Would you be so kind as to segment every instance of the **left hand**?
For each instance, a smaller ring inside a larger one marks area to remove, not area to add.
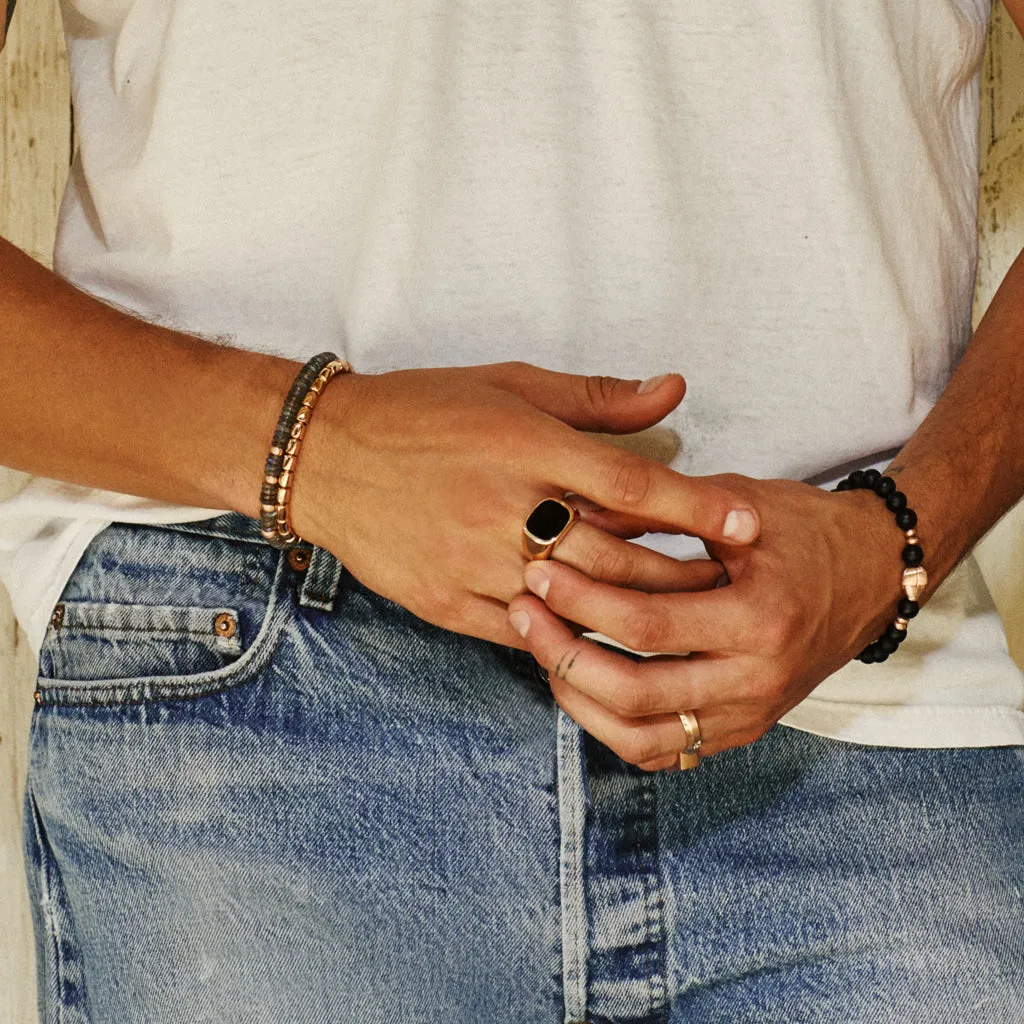
[[[761,518],[761,535],[752,545],[740,547],[706,543],[709,554],[727,569],[729,585],[700,593],[644,593],[598,582],[555,560],[527,562],[523,579],[536,596],[519,595],[508,606],[513,625],[522,632],[527,649],[548,672],[553,695],[561,707],[585,729],[627,761],[649,771],[672,767],[688,741],[677,711],[694,711],[701,729],[703,757],[755,741],[826,678],[859,653],[892,622],[900,592],[902,534],[880,499],[866,491],[830,492],[789,480],[762,481],[731,474],[706,479],[746,498]],[[636,651],[661,653],[638,661],[576,635],[567,622],[600,633]]]

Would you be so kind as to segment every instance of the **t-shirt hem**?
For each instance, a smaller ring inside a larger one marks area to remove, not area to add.
[[[835,702],[809,698],[781,718],[779,724],[827,738],[865,745],[923,749],[946,748],[964,748],[1024,745],[1024,710],[1007,706],[937,705],[902,706]]]

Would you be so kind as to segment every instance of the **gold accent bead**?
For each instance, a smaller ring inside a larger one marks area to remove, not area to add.
[[[278,480],[279,488],[286,490],[290,487],[293,475],[293,473],[289,471],[282,473]]]
[[[288,443],[286,449],[286,455],[295,455],[301,446],[301,441],[293,438]]]
[[[294,468],[296,459],[294,455],[287,455],[283,461],[283,470],[286,472],[291,472]]]
[[[283,450],[279,447],[273,445],[270,450],[270,454],[273,456],[280,456],[284,454]]]
[[[264,479],[264,483],[275,485],[278,483],[278,477],[271,475],[266,475]]]
[[[920,566],[915,567],[909,567],[904,570],[902,578],[902,588],[906,598],[916,602],[928,584],[928,576],[926,570]]]
[[[894,622],[895,627],[900,630],[907,630],[909,624],[909,620],[902,618],[897,618]]]
[[[308,422],[310,417],[310,410],[308,406],[302,406],[297,414],[296,419],[298,424],[304,424]]]

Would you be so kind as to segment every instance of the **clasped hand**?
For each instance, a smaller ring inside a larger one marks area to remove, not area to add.
[[[700,722],[703,757],[755,741],[826,678],[885,630],[898,590],[902,537],[873,495],[862,492],[827,493],[809,485],[783,480],[763,481],[730,475],[690,479],[692,485],[727,489],[758,511],[760,534],[749,546],[704,542],[709,554],[726,572],[719,585],[697,592],[650,593],[638,579],[629,587],[614,587],[557,560],[528,562],[524,571],[525,586],[536,596],[522,595],[509,604],[510,619],[539,663],[547,670],[553,695],[567,713],[622,758],[648,771],[672,768],[687,738],[677,712],[692,709]],[[584,505],[583,515],[590,523],[623,536],[639,536],[650,526],[629,517]],[[637,652],[659,652],[640,660],[580,636],[581,631],[597,632]]]

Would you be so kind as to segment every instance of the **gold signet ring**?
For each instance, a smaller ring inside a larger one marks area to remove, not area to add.
[[[527,559],[549,559],[556,546],[566,535],[579,518],[579,511],[570,503],[562,499],[546,498],[537,504],[527,518],[522,529],[522,550]]]

